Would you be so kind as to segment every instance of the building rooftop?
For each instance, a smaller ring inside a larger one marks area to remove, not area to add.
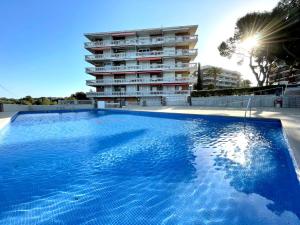
[[[195,34],[198,27],[198,25],[187,25],[185,26],[163,27],[158,28],[138,29],[132,30],[114,31],[106,32],[86,33],[84,34],[86,38],[87,38],[92,41],[93,41],[94,38],[104,36],[115,36],[128,35],[126,36],[133,35],[138,35],[142,36],[144,34],[161,34],[172,31],[188,31],[191,35]]]

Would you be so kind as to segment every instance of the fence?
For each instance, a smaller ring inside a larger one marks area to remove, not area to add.
[[[244,108],[247,106],[247,102],[250,96],[245,95],[246,96],[224,96],[202,97],[192,97],[192,105],[195,106],[218,107],[227,107],[240,108]],[[274,102],[277,97],[278,96],[272,95],[253,95],[255,96],[251,96],[252,97],[251,106],[254,107],[274,107]],[[283,107],[286,108],[300,108],[300,96],[283,96]]]
[[[58,104],[95,104],[95,101],[93,100],[58,100]]]

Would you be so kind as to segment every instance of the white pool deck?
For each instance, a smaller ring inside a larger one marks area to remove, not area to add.
[[[259,108],[255,109],[252,109],[252,117],[261,118],[269,118],[280,119],[286,134],[293,156],[295,160],[298,177],[300,177],[300,113],[300,109],[292,108]],[[177,106],[155,107],[142,107],[137,106],[133,107],[128,107],[124,110],[150,111],[155,112],[182,113],[190,114],[209,115],[236,116],[240,117],[244,117],[245,109],[227,108],[208,107],[190,106]],[[0,129],[10,122],[11,118],[17,112],[0,112]]]
[[[18,112],[0,112],[0,130],[5,126],[11,121],[11,117],[13,117],[13,115],[14,115]]]

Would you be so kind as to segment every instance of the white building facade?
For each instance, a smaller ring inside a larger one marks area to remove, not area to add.
[[[201,70],[202,74],[202,78],[203,86],[204,89],[208,89],[209,85],[213,85],[216,89],[235,88],[239,87],[241,79],[241,73],[234,71],[221,68],[221,73],[216,77],[211,76],[209,73],[209,70],[214,66],[206,65],[208,66],[203,66]]]
[[[190,95],[190,85],[195,81],[192,75],[197,68],[196,63],[191,63],[197,55],[197,49],[194,49],[198,39],[196,33],[197,25],[192,25],[188,26],[184,26],[124,31],[96,33],[89,33],[84,35],[90,41],[85,43],[85,47],[91,54],[86,56],[85,60],[93,66],[86,68],[86,73],[90,75],[94,78],[86,81],[87,85],[95,88],[95,91],[88,92],[86,96],[97,100],[101,100],[112,103],[117,103],[121,102],[126,105],[132,104],[161,105],[166,99],[175,97],[184,98]]]
[[[287,65],[283,64],[284,65],[280,65],[274,68],[271,68],[271,70],[269,74],[269,84],[280,83],[296,84],[300,84],[300,69],[294,69],[296,68],[290,69],[291,68]]]

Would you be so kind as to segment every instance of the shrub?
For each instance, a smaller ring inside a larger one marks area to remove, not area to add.
[[[191,94],[192,97],[200,97],[219,96],[238,95],[248,95],[252,94],[259,95],[280,94],[285,87],[285,85],[279,85],[275,86],[273,85],[269,85],[271,86],[257,87],[238,88],[224,89],[204,90],[198,91],[194,90]]]

